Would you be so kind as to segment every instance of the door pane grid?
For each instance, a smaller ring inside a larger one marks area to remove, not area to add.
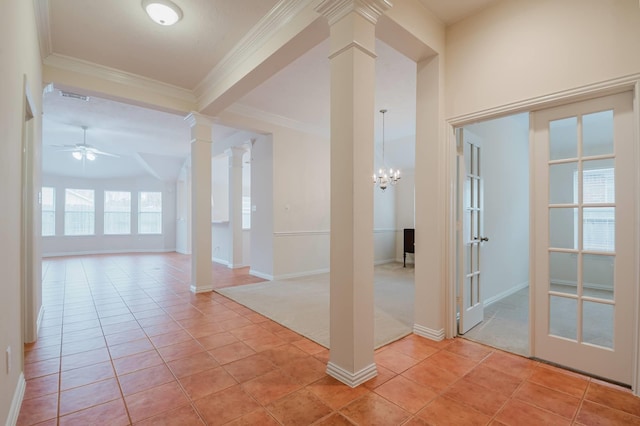
[[[592,136],[585,142],[583,135],[583,115],[549,122],[549,132],[550,148],[548,160],[549,195],[548,199],[549,231],[549,268],[548,289],[549,309],[548,334],[582,343],[613,348],[613,321],[615,302],[612,272],[615,259],[615,202],[613,138]],[[599,139],[604,139],[611,148],[598,146]],[[592,124],[593,114],[586,119]],[[585,143],[590,145],[585,151]],[[603,115],[612,118],[613,114]],[[589,281],[584,280],[587,273]]]

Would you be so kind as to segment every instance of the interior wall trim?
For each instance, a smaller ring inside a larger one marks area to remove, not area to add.
[[[20,373],[9,411],[8,416],[5,424],[13,426],[17,424],[18,417],[19,415],[22,402],[23,401],[26,388],[26,382],[23,373]]]
[[[308,230],[306,231],[279,231],[273,233],[274,237],[278,237],[279,238],[283,237],[306,236],[330,236],[330,230],[326,230],[312,231]]]
[[[45,59],[53,52],[50,23],[49,15],[50,16],[49,0],[34,0],[34,9],[37,22],[38,35],[41,59]]]
[[[612,79],[532,98],[474,112],[466,114],[451,117],[445,120],[451,126],[458,127],[480,121],[488,120],[502,116],[525,112],[530,112],[563,104],[576,102],[590,98],[614,94],[629,90],[634,90],[636,84],[640,79],[640,73],[636,73],[629,75]]]
[[[244,117],[261,121],[282,127],[329,139],[330,135],[329,129],[323,127],[310,125],[281,115],[271,113],[263,110],[239,103],[235,103],[227,108],[226,111],[243,116]]]
[[[326,373],[341,382],[353,388],[369,380],[377,375],[377,369],[375,363],[373,363],[357,372],[352,373],[333,363],[329,362],[327,365]]]
[[[197,99],[191,90],[186,89],[131,73],[63,55],[54,53],[43,59],[43,64],[48,67],[59,69],[90,76],[131,87],[163,95],[172,98],[187,102],[193,105],[192,110],[196,110],[196,103]]]
[[[431,329],[427,327],[422,326],[418,324],[414,324],[413,329],[413,333],[418,335],[435,341],[439,341],[444,340],[445,336],[445,330],[442,328],[438,330]]]
[[[273,276],[273,280],[283,280],[287,279],[304,277],[316,275],[330,272],[330,268],[319,269],[295,273],[284,274]]]
[[[250,269],[249,272],[250,275],[270,281],[273,281],[274,277],[273,275],[264,273],[253,269]]]
[[[305,230],[301,231],[278,231],[273,233],[274,237],[283,237],[304,236],[308,236],[323,235],[330,236],[330,230],[320,230],[318,231]],[[402,232],[402,229],[388,228],[377,228],[373,230],[373,234],[392,233],[397,233]]]
[[[285,25],[292,20],[308,6],[314,0],[281,0],[239,41],[205,77],[201,82],[196,85],[194,92],[199,100],[205,97],[207,93],[212,92],[216,85],[223,81],[230,75],[236,71],[246,59],[251,57],[257,53],[274,35],[279,30]]]
[[[486,307],[507,297],[518,292],[519,291],[529,286],[529,280],[521,283],[509,289],[498,294],[483,301],[485,307]]]

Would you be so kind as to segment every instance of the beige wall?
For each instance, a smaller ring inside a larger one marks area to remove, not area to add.
[[[24,76],[27,76],[32,96],[35,103],[35,140],[38,145],[41,140],[41,70],[33,7],[33,1],[5,1],[0,16],[0,112],[0,198],[2,202],[2,213],[0,217],[0,238],[3,243],[0,247],[0,269],[2,273],[0,307],[0,417],[0,423],[6,423],[22,369],[23,359],[22,352],[21,317],[20,276],[20,264],[21,156],[22,124],[24,116]],[[5,368],[5,349],[10,346],[13,352],[11,373],[7,374]]]
[[[483,12],[459,22],[447,29],[446,42],[446,117],[452,117],[487,109],[640,72],[640,8],[636,0],[503,0]]]

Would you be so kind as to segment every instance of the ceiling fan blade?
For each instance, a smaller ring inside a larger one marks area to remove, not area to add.
[[[78,145],[72,145],[66,144],[64,145],[43,145],[46,147],[66,148],[74,148],[74,149],[78,147]]]
[[[114,154],[113,154],[98,150],[94,148],[92,148],[89,150],[95,153],[95,154],[100,155],[108,156],[118,158],[121,156]]]

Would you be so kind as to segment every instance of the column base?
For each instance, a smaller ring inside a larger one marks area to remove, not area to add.
[[[198,293],[212,292],[213,290],[213,286],[209,285],[205,287],[201,287],[193,284],[190,287],[190,291],[193,293],[200,294]]]
[[[440,341],[444,340],[445,336],[445,330],[443,329],[437,330],[431,329],[414,323],[413,329],[413,333],[420,336],[436,341]]]
[[[376,364],[373,363],[356,373],[352,373],[330,362],[327,365],[326,373],[341,382],[353,388],[354,388],[376,376],[377,376],[377,371]]]

